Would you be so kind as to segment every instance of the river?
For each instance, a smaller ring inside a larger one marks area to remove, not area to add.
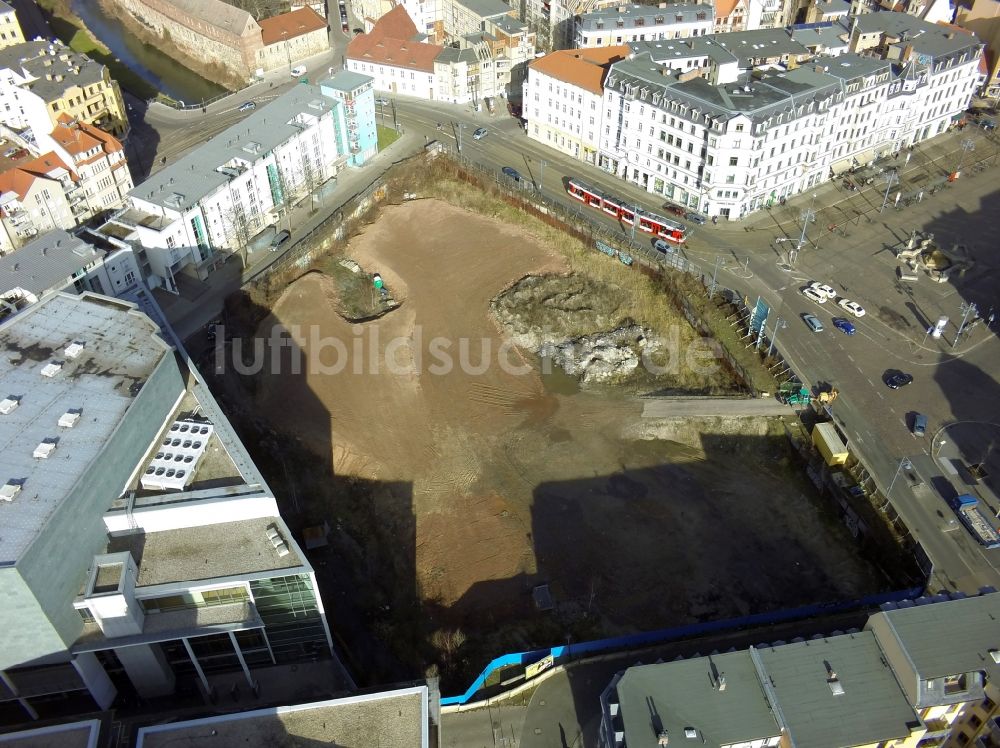
[[[223,92],[224,88],[203,78],[152,46],[144,44],[130,34],[123,24],[117,19],[107,15],[96,0],[73,0],[71,6],[74,13],[81,19],[97,39],[109,48],[125,65],[162,92],[175,99],[190,103],[196,103],[213,97]]]

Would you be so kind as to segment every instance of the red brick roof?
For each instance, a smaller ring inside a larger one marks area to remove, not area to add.
[[[121,142],[116,138],[97,127],[81,121],[76,121],[64,114],[58,118],[59,123],[51,133],[51,137],[57,142],[69,153],[75,157],[99,145],[103,145],[103,153],[114,152],[124,149]]]
[[[433,62],[444,48],[441,46],[412,40],[419,34],[403,5],[398,5],[379,19],[369,33],[356,36],[348,45],[346,57],[353,60],[428,72],[433,72]]]
[[[327,22],[309,6],[305,6],[294,11],[259,21],[261,32],[262,41],[265,46],[326,28]]]
[[[15,192],[22,201],[26,196],[36,178],[43,177],[51,179],[50,173],[57,169],[64,169],[69,172],[73,180],[77,181],[77,176],[69,166],[65,165],[59,157],[52,151],[37,158],[21,163],[16,167],[0,173],[0,193]]]
[[[630,47],[622,45],[618,46],[583,48],[553,52],[530,63],[528,67],[551,77],[597,94],[603,94],[602,82],[609,64],[625,59],[630,52]]]

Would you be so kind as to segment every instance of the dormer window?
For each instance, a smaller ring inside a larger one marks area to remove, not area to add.
[[[952,675],[944,677],[944,693],[947,695],[962,693],[968,690],[966,674]]]

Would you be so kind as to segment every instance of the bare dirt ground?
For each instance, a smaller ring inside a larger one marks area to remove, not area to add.
[[[844,529],[787,465],[784,437],[726,437],[689,446],[625,437],[641,416],[641,401],[609,390],[559,394],[548,390],[535,368],[512,374],[496,363],[503,337],[489,311],[491,299],[524,275],[564,271],[563,259],[520,230],[430,199],[390,208],[351,243],[347,254],[369,272],[380,272],[401,307],[379,319],[354,326],[336,314],[335,284],[320,272],[306,275],[286,290],[257,334],[266,337],[273,325],[298,326],[304,340],[314,325],[319,336],[338,338],[362,357],[349,356],[341,373],[267,374],[260,379],[256,403],[279,432],[296,435],[315,450],[329,450],[335,473],[376,482],[374,502],[387,523],[412,528],[413,538],[399,538],[399,548],[414,554],[415,581],[417,594],[469,627],[527,620],[533,584],[548,582],[561,613],[598,622],[597,633],[639,630],[868,593],[883,584],[858,555]],[[481,345],[491,346],[490,365],[474,374],[457,365],[447,374],[433,374],[432,340],[439,337],[452,342],[449,351],[457,363],[460,339],[468,339],[472,366],[482,361]],[[514,350],[507,358],[513,365],[534,364],[532,357]],[[390,362],[419,364],[416,371],[390,372]],[[411,349],[389,356],[393,341],[410,341]],[[318,360],[331,366],[338,357],[328,350]],[[305,341],[305,357],[317,355]]]

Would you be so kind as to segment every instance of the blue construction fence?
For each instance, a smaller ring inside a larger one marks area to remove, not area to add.
[[[485,682],[495,672],[513,666],[525,667],[551,655],[557,663],[564,664],[571,659],[617,650],[635,649],[716,632],[780,623],[867,608],[876,608],[882,604],[917,598],[923,594],[924,587],[914,587],[908,589],[870,595],[856,600],[816,604],[790,609],[706,622],[616,637],[503,655],[492,660],[463,694],[441,698],[441,706],[467,704],[482,689]]]

